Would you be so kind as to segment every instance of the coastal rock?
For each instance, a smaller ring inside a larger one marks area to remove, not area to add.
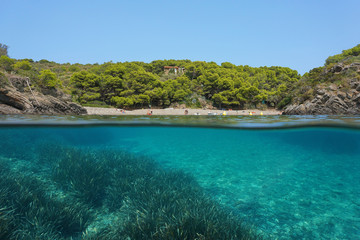
[[[357,103],[360,103],[360,93],[356,95],[352,100]]]
[[[0,88],[0,103],[6,104],[20,110],[24,110],[28,109],[33,108],[32,104],[31,103],[25,95],[19,92],[14,89],[10,88]]]
[[[345,100],[345,99],[347,95],[345,92],[338,92],[337,95],[340,99]]]
[[[0,87],[0,114],[48,114],[53,115],[58,114],[60,115],[65,114],[69,114],[78,115],[87,113],[86,109],[77,104],[70,101],[72,98],[65,94],[60,91],[55,89],[49,90],[48,94],[44,94],[34,90],[30,91],[27,81],[29,80],[27,78],[15,77],[12,76],[8,78],[12,86],[4,86]]]
[[[66,102],[60,99],[56,98],[52,96],[44,95],[37,93],[35,97],[30,97],[29,99],[32,103],[34,107],[33,109],[28,109],[24,112],[32,114],[34,113],[39,114],[49,114],[53,115],[55,114],[59,114],[72,115],[70,114],[78,115],[85,114],[87,113],[86,109],[85,109],[79,105],[72,102]]]
[[[0,114],[22,114],[22,111],[18,109],[5,104],[0,104]]]
[[[335,65],[330,69],[330,72],[335,73],[341,72],[344,68],[343,64],[340,63]]]
[[[320,114],[333,115],[340,115],[347,114],[351,115],[360,114],[360,63],[356,62],[346,65],[343,63],[338,63],[328,70],[324,68],[324,76],[336,76],[335,80],[338,81],[342,84],[337,84],[333,81],[329,84],[324,83],[316,85],[314,95],[309,97],[304,100],[301,99],[296,102],[289,105],[284,109],[283,114],[286,115],[316,115]]]
[[[11,75],[7,77],[12,86],[20,92],[24,92],[27,87],[27,82],[29,82],[29,80],[28,78],[20,77],[15,75]]]
[[[325,93],[326,92],[322,89],[317,89],[317,91],[316,91],[318,95],[324,95]]]
[[[316,91],[317,95],[313,96],[315,97],[307,100],[302,103],[298,104],[294,104],[288,105],[285,109],[283,113],[285,115],[316,115],[321,114],[334,115],[349,114],[353,115],[356,114],[360,114],[360,91],[353,89],[335,88],[336,85],[331,85],[331,87],[324,87]],[[355,86],[360,86],[360,81],[352,84]]]

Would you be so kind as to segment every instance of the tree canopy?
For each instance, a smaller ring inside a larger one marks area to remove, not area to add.
[[[301,77],[296,70],[285,67],[276,66],[268,67],[251,67],[247,65],[238,66],[229,62],[224,62],[220,64],[213,62],[182,60],[156,60],[149,63],[139,62],[108,62],[101,64],[73,64],[67,63],[61,64],[44,59],[37,61],[30,59],[13,59],[7,56],[7,46],[0,43],[0,71],[22,75],[30,78],[34,86],[40,88],[56,88],[60,87],[66,92],[72,94],[73,100],[85,105],[96,106],[112,106],[120,108],[140,108],[152,106],[161,108],[183,104],[187,107],[204,107],[211,105],[220,108],[240,109],[258,107],[273,107],[282,108],[296,98],[304,99],[311,95],[315,86],[320,83],[333,82],[342,82],[341,78],[359,78],[358,74],[350,70],[346,71],[346,76],[331,73],[331,69],[338,63],[349,65],[355,62],[360,62],[360,44],[339,54],[328,57],[324,66],[313,69]],[[164,67],[166,67],[172,71],[164,71]]]
[[[188,107],[203,107],[208,104],[221,108],[241,109],[247,107],[256,107],[260,104],[264,107],[276,107],[279,103],[293,87],[294,83],[298,81],[300,77],[297,71],[284,67],[263,67],[255,68],[248,66],[239,66],[226,62],[219,65],[213,62],[182,60],[157,60],[150,63],[136,62],[113,63],[109,62],[102,64],[60,64],[43,59],[37,62],[30,59],[17,60],[4,56],[0,56],[0,66],[7,71],[14,71],[22,75],[30,77],[37,86],[44,88],[54,88],[63,86],[64,90],[72,94],[74,100],[85,105],[109,105],[121,108],[141,108],[150,106],[163,108],[178,104],[184,104]],[[183,71],[164,72],[164,66],[177,67],[183,69]]]
[[[34,86],[40,88],[56,88],[60,87],[66,92],[72,94],[73,100],[85,105],[106,105],[121,108],[166,107],[184,104],[188,107],[203,107],[211,105],[221,108],[239,109],[253,107],[276,107],[286,97],[288,92],[292,90],[295,84],[300,78],[297,71],[284,67],[263,67],[237,66],[229,62],[218,64],[213,62],[182,60],[156,60],[149,63],[139,62],[108,62],[101,64],[60,64],[44,59],[37,61],[30,59],[13,59],[8,57],[7,52],[0,57],[0,69],[9,73],[13,72],[30,78]],[[1,45],[2,49],[7,49],[7,45]],[[170,70],[165,72],[164,67]]]
[[[189,105],[200,102],[202,100],[211,104],[215,104],[219,107],[240,108],[250,105],[255,107],[259,104],[275,107],[285,96],[287,91],[291,90],[294,84],[299,80],[300,76],[295,70],[282,67],[266,67],[254,68],[247,66],[236,66],[230,63],[217,64],[213,62],[207,62],[184,60],[157,60],[148,64],[140,62],[106,63],[90,67],[87,71],[76,72],[72,75],[70,83],[73,94],[78,101],[84,104],[95,102],[100,102],[122,108],[134,108],[145,107],[149,105],[156,107],[167,107],[177,103],[183,103]],[[181,72],[165,73],[164,66],[176,66],[185,70]]]

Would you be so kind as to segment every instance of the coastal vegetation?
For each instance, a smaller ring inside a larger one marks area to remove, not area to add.
[[[186,107],[191,108],[247,109],[254,108],[262,109],[271,108],[283,109],[290,104],[298,104],[313,98],[316,94],[315,89],[334,84],[345,89],[350,89],[350,80],[359,81],[358,63],[360,62],[360,44],[341,53],[327,58],[324,66],[315,68],[302,76],[296,71],[286,67],[263,67],[237,66],[228,62],[224,62],[220,65],[214,62],[182,60],[156,60],[149,63],[139,62],[108,62],[101,64],[73,64],[67,63],[61,64],[46,60],[35,61],[31,59],[13,59],[8,56],[6,45],[0,44],[0,82],[2,86],[8,84],[7,78],[10,74],[28,77],[33,88],[45,93],[55,89],[70,94],[73,101],[85,106],[112,107],[127,109],[146,108]]]
[[[0,57],[0,69],[5,73],[29,77],[32,86],[40,91],[56,88],[72,95],[73,100],[85,106],[111,106],[128,109],[154,107],[161,108],[182,106],[197,108],[212,106],[219,108],[228,108],[239,109],[255,107],[262,108],[283,106],[286,101],[287,93],[292,90],[294,85],[300,78],[298,72],[286,67],[261,67],[239,66],[226,62],[219,65],[213,62],[182,60],[157,60],[150,63],[138,62],[129,62],[117,63],[109,62],[102,64],[60,64],[46,60],[34,61],[30,59],[12,59],[5,54]]]

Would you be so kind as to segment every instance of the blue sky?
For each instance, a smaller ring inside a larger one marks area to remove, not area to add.
[[[112,0],[92,1],[88,0],[56,1],[2,0],[0,18],[0,42],[9,45],[9,56],[15,58],[31,58],[35,60],[45,59],[61,63],[92,63],[136,61],[150,62],[159,59],[185,59],[205,61],[213,61],[219,64],[227,61],[236,65],[263,66],[284,66],[297,70],[302,74],[315,67],[322,66],[328,56],[337,54],[360,43],[359,16],[360,0],[335,1],[331,0],[263,0],[243,1],[239,0],[205,1],[164,1],[152,0],[130,1]]]

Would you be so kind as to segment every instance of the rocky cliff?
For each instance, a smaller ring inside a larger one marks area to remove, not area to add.
[[[71,102],[71,96],[63,93],[63,92],[56,89],[43,90],[42,93],[31,88],[31,81],[27,78],[11,75],[7,75],[6,78],[0,81],[0,114],[43,114],[58,115],[69,114],[74,115],[87,114],[86,109],[75,103]]]
[[[353,115],[360,114],[360,63],[356,62],[346,65],[340,63],[336,64],[329,69],[325,68],[321,74],[325,77],[327,81],[318,84],[310,89],[311,94],[307,99],[303,99],[289,105],[284,110],[283,114],[288,115],[317,115],[321,114],[328,115],[341,115],[348,114]]]

